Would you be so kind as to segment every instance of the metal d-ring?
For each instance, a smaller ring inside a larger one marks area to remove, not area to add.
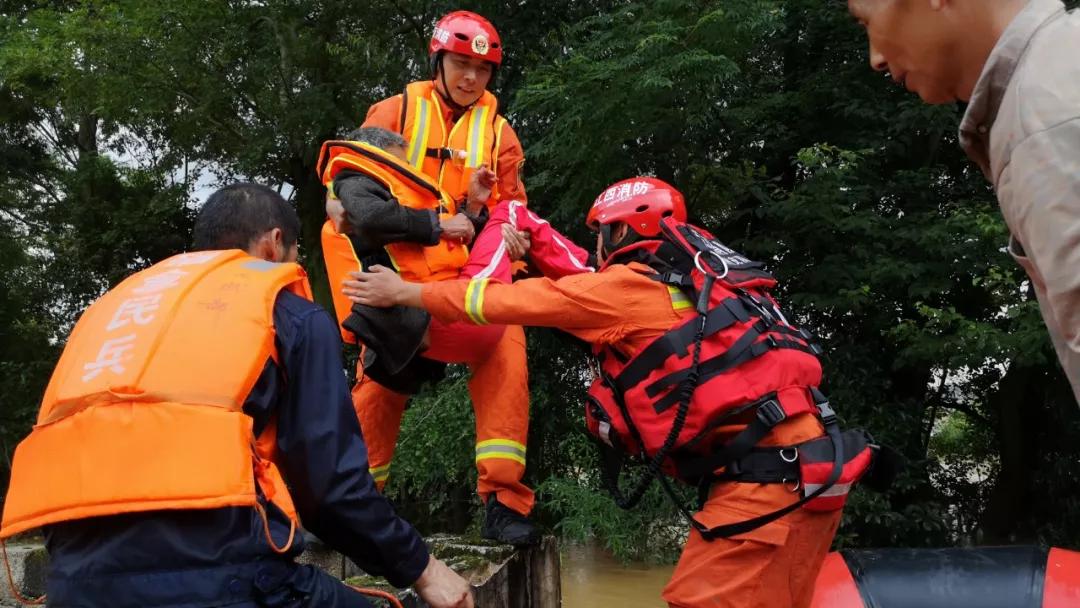
[[[711,273],[705,269],[700,262],[700,258],[704,252],[702,251],[697,251],[694,256],[694,264],[697,269],[705,275],[709,275]],[[723,266],[723,273],[714,278],[721,279],[726,277],[729,272],[729,267],[724,257],[716,256],[721,262]]]
[[[798,458],[798,447],[791,447],[789,448],[784,448],[780,449],[779,453],[780,457],[784,462],[789,463],[794,463]],[[788,450],[791,450],[792,455],[790,458],[784,453]]]
[[[786,489],[791,493],[795,493],[800,489],[801,485],[801,481],[797,479],[794,482],[794,486],[789,488],[787,487],[790,482],[786,478],[782,482]]]

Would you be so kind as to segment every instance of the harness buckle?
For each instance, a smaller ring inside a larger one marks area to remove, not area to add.
[[[757,406],[756,417],[769,428],[774,427],[787,418],[787,414],[776,399],[770,399]]]
[[[775,317],[771,310],[770,311],[771,306],[766,306],[764,302],[748,291],[743,291],[743,293],[749,301],[751,306],[757,311],[762,319],[770,326],[775,322]]]
[[[448,147],[436,147],[432,148],[427,148],[424,154],[428,157],[435,158],[442,161],[453,159],[455,156],[457,151]]]
[[[827,397],[816,387],[810,387],[811,395],[819,412],[822,422],[826,425],[834,424],[837,420],[837,415],[831,406]]]

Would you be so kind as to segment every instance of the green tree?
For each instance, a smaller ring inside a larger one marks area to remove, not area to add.
[[[191,214],[186,188],[171,179],[172,165],[153,161],[153,149],[140,148],[142,159],[131,155],[132,135],[120,123],[102,116],[98,109],[99,91],[95,71],[70,41],[54,36],[59,32],[41,26],[37,3],[9,3],[0,20],[0,237],[0,291],[0,382],[6,387],[0,414],[0,479],[5,487],[13,447],[27,432],[64,339],[80,312],[106,289],[132,271],[181,250],[189,238]],[[53,10],[58,15],[68,14],[71,6],[58,2]]]
[[[848,512],[841,542],[876,546],[1033,539],[1075,543],[1079,519],[1074,498],[1045,482],[1076,465],[1077,410],[1066,392],[1032,299],[1024,293],[1022,272],[1000,250],[1006,234],[990,189],[955,144],[958,113],[950,107],[932,108],[888,85],[866,66],[864,37],[839,6],[808,0],[696,3],[675,0],[629,5],[573,26],[564,56],[530,74],[517,99],[516,111],[537,117],[525,137],[531,159],[543,168],[530,181],[534,198],[555,218],[578,218],[604,184],[644,172],[672,181],[688,195],[693,214],[727,241],[770,263],[783,282],[782,298],[798,318],[822,338],[830,353],[825,365],[829,392],[849,423],[866,426],[910,457],[912,466],[887,498],[858,495]],[[947,447],[936,440],[944,424],[954,433]]]
[[[1069,483],[1080,474],[1080,413],[1060,372],[1021,271],[1000,251],[1006,233],[988,186],[956,146],[957,110],[926,107],[867,68],[863,36],[838,3],[803,0],[482,2],[467,7],[488,15],[500,29],[508,53],[496,89],[527,150],[530,205],[588,244],[581,218],[597,192],[618,178],[653,173],[686,192],[696,218],[731,244],[769,262],[782,280],[781,300],[826,343],[828,391],[848,423],[865,426],[907,455],[913,466],[887,496],[855,494],[839,542],[852,545],[915,545],[1032,540],[1075,544],[1080,535],[1080,508]],[[6,455],[26,432],[66,332],[85,306],[124,275],[181,249],[188,243],[197,188],[242,177],[278,186],[295,201],[304,223],[303,256],[322,302],[328,302],[319,253],[323,190],[313,171],[319,144],[360,123],[368,106],[427,73],[426,42],[435,18],[458,5],[402,0],[300,2],[83,0],[46,2],[25,0],[0,7],[0,380],[7,389],[0,410],[0,447]],[[540,517],[569,537],[596,538],[627,556],[670,556],[683,524],[655,492],[638,511],[623,514],[603,495],[592,447],[580,428],[587,357],[560,335],[542,330],[529,332],[533,419],[529,443],[529,479],[540,491]],[[403,509],[440,528],[475,524],[470,414],[460,370],[448,382],[416,399],[406,419],[390,488]]]

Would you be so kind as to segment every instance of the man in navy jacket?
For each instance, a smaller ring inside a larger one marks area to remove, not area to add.
[[[304,527],[370,574],[383,576],[396,587],[412,586],[433,607],[472,607],[469,584],[429,553],[421,537],[376,490],[368,468],[367,454],[343,371],[340,336],[335,322],[325,310],[299,296],[282,291],[273,308],[278,363],[269,359],[244,405],[258,437],[271,419],[276,420],[277,460]],[[361,595],[315,567],[295,563],[294,558],[305,550],[301,533],[282,555],[269,546],[262,519],[253,508],[238,507],[202,510],[158,511],[77,520],[45,527],[45,536],[52,563],[47,585],[50,606],[120,607],[370,607]],[[201,211],[195,227],[195,249],[247,249],[250,254],[275,262],[295,261],[300,223],[295,211],[272,189],[252,184],[235,184],[213,194]],[[279,548],[289,537],[290,519],[265,500],[270,532]]]

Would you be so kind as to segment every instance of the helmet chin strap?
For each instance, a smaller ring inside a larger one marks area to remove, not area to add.
[[[613,241],[614,228],[623,223],[617,222],[613,224],[603,224],[599,226],[599,232],[601,236],[601,247],[605,258],[610,258],[616,251],[634,243],[638,240],[639,236],[635,231],[628,229],[622,238],[617,242]]]

